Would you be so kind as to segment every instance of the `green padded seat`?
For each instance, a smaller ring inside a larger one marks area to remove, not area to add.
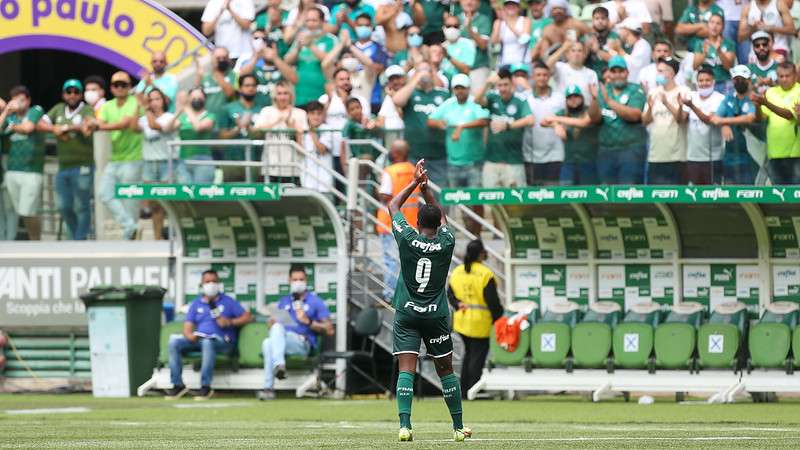
[[[510,352],[499,345],[496,341],[495,330],[493,325],[490,332],[490,360],[492,365],[511,366],[517,366],[522,365],[530,349],[531,327],[521,331],[518,345],[514,351]],[[538,303],[529,300],[513,301],[506,309],[506,316],[512,316],[520,313],[527,314],[528,322],[532,325],[536,323],[538,312]]]
[[[241,367],[248,368],[263,368],[262,343],[268,337],[269,333],[266,322],[257,318],[255,321],[247,324],[240,329],[238,339],[239,361]]]
[[[540,321],[531,327],[531,358],[533,366],[551,368],[561,367],[565,366],[571,345],[571,330],[577,323],[580,313],[579,305],[573,301],[552,303]]]
[[[694,354],[696,346],[697,329],[703,321],[704,306],[695,302],[683,302],[673,306],[666,320],[656,328],[654,344],[657,367],[669,369],[693,369],[694,363]]]
[[[697,335],[698,363],[700,367],[705,368],[721,369],[725,368],[737,371],[741,366],[740,351],[743,347],[743,339],[746,334],[748,325],[747,308],[745,304],[740,302],[725,302],[715,306],[714,310],[708,322],[700,326]]]
[[[762,368],[785,368],[792,344],[792,333],[797,327],[800,308],[796,302],[775,302],[767,305],[764,313],[758,323],[752,326],[749,333],[748,345],[750,356],[749,362],[751,367]]]
[[[599,368],[607,365],[612,345],[612,333],[618,322],[621,315],[621,308],[618,303],[610,301],[600,301],[590,304],[587,312],[580,323],[576,325],[572,331],[572,352],[575,366],[586,368]]]
[[[622,322],[614,329],[612,346],[615,366],[627,369],[643,369],[649,367],[654,343],[654,331],[661,319],[661,305],[653,302],[633,304]]]

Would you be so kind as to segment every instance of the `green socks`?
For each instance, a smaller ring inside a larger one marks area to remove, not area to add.
[[[410,420],[413,396],[413,391],[415,375],[414,373],[405,371],[400,371],[397,381],[396,395],[400,422],[400,426],[411,429],[411,422]]]
[[[442,387],[443,396],[453,420],[453,427],[457,430],[463,428],[462,417],[462,403],[460,386],[460,382],[453,372],[450,374],[440,378]],[[399,383],[398,385],[398,394],[399,392]]]

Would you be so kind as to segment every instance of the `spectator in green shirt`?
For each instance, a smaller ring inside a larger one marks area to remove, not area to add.
[[[416,0],[421,3],[424,14],[425,21],[422,25],[423,41],[425,45],[439,44],[444,41],[444,36],[442,31],[442,27],[444,19],[444,15],[448,12],[448,0]]]
[[[382,132],[378,122],[369,118],[363,114],[363,108],[359,99],[354,97],[349,97],[345,103],[348,115],[348,119],[342,131],[342,136],[344,140],[341,145],[340,154],[340,158],[345,174],[347,173],[347,161],[352,157],[366,160],[375,161],[380,154],[375,146],[367,144],[348,144],[347,140],[373,140],[380,145]]]
[[[74,78],[63,83],[62,92],[63,102],[57,104],[47,114],[47,120],[40,127],[40,131],[51,132],[56,136],[56,150],[59,162],[59,170],[54,180],[55,190],[58,196],[58,209],[67,227],[69,237],[74,240],[86,240],[91,228],[91,206],[94,190],[94,158],[92,133],[90,124],[94,116],[94,109],[82,101],[83,91],[83,84]]]
[[[255,119],[259,113],[267,104],[259,102],[257,91],[258,82],[256,76],[249,74],[240,76],[239,91],[239,99],[227,104],[223,110],[223,114],[217,117],[217,126],[219,130],[219,139],[255,139],[263,137],[263,132],[254,129]],[[245,153],[246,147],[231,147],[226,152],[225,160],[240,160],[261,161],[261,148],[252,148],[249,157]],[[224,181],[245,181],[244,167],[223,167]]]
[[[490,74],[488,47],[493,25],[492,16],[480,11],[481,4],[480,0],[460,0],[459,4],[462,10],[461,14],[457,16],[463,26],[461,28],[461,37],[469,39],[474,42],[476,49],[476,56],[469,72],[472,88],[472,94],[476,96],[480,87],[483,86]]]
[[[179,124],[178,129],[180,140],[207,140],[215,138],[215,131],[216,115],[206,109],[206,96],[202,88],[194,88],[188,93],[189,105],[176,110],[179,114],[177,118]],[[205,162],[213,160],[211,149],[208,145],[181,145],[180,159],[184,160],[179,164],[177,178],[185,179],[198,184],[214,182],[215,166],[207,164],[198,165],[192,164],[186,164],[186,160]]]
[[[445,75],[449,78],[458,73],[469,74],[475,62],[477,53],[477,48],[474,41],[466,37],[462,37],[460,28],[461,24],[457,16],[446,16],[444,23],[444,27],[445,43],[442,45],[445,50],[445,60],[442,65],[442,69]]]
[[[283,56],[288,50],[282,40],[277,42],[269,38],[264,30],[259,29],[252,32],[252,53],[239,59],[235,69],[239,78],[239,84],[244,75],[251,74],[255,75],[257,82],[257,102],[265,106],[271,104],[270,91],[278,80],[285,79],[293,84],[298,82],[297,70],[284,61]]]
[[[720,15],[716,14],[712,14],[707,23],[708,37],[703,40],[695,40],[694,48],[690,48],[694,55],[693,62],[693,66],[697,71],[703,64],[711,66],[714,74],[715,84],[715,90],[725,95],[730,89],[731,85],[731,77],[729,71],[736,62],[736,46],[735,42],[723,38],[722,34],[724,25],[724,18]]]
[[[593,100],[590,106],[590,114],[594,123],[600,124],[598,160],[597,167],[599,181],[604,184],[642,184],[646,157],[646,133],[642,121],[642,114],[647,100],[639,84],[628,83],[628,68],[623,56],[616,55],[609,60],[608,75],[610,82],[600,86],[598,95],[595,88],[591,88]]]
[[[16,86],[9,91],[11,99],[0,114],[0,131],[3,135],[8,136],[9,148],[6,173],[4,179],[4,183],[15,214],[22,217],[30,240],[41,240],[41,227],[39,215],[42,195],[44,159],[44,142],[42,133],[37,132],[37,126],[44,115],[44,111],[40,106],[32,105],[30,92],[26,86]]]
[[[138,125],[138,120],[143,111],[136,99],[130,92],[132,87],[130,74],[120,71],[113,74],[110,85],[114,99],[105,103],[97,114],[99,130],[111,132],[111,160],[103,170],[100,189],[100,198],[109,210],[112,216],[123,229],[123,237],[127,239],[136,239],[137,221],[139,216],[138,201],[130,200],[122,200],[115,198],[116,184],[140,183],[142,179],[142,153],[143,137]]]
[[[724,18],[724,11],[716,4],[715,0],[698,0],[698,4],[687,6],[680,18],[674,32],[677,35],[687,39],[687,48],[692,49],[696,47],[698,41],[702,42],[705,38],[709,36],[708,21],[712,15],[718,15]]]
[[[596,169],[597,149],[597,127],[593,125],[588,110],[583,93],[578,85],[568,86],[565,92],[565,110],[559,111],[557,115],[545,118],[545,121],[551,123],[559,137],[565,141],[565,154],[560,173],[560,184],[565,186],[576,185],[591,185],[597,183]]]
[[[203,69],[198,65],[196,67],[196,84],[202,88],[206,98],[206,108],[211,112],[215,114],[219,114],[227,103],[235,97],[237,82],[237,77],[230,60],[228,50],[222,47],[217,47],[213,50],[212,57],[212,67],[210,73],[204,73]],[[177,109],[175,113],[181,113]],[[185,102],[185,98],[180,101]]]
[[[334,35],[324,32],[322,25],[324,18],[323,12],[317,8],[312,8],[305,13],[305,30],[299,32],[285,58],[286,62],[291,65],[295,65],[298,75],[298,81],[295,96],[295,105],[301,107],[312,100],[316,100],[325,93],[325,86],[329,70],[333,67],[334,60],[325,56],[337,45],[337,39]]]
[[[3,182],[4,172],[3,164],[0,164],[0,241],[7,240],[14,240],[17,233],[17,227],[18,217],[14,210]],[[4,154],[4,149],[8,147],[7,138],[0,128],[0,155]],[[0,97],[0,115],[6,108],[7,103]]]

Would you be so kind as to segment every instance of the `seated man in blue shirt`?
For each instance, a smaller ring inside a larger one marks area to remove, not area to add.
[[[221,286],[217,272],[213,270],[206,270],[201,277],[202,294],[191,303],[183,326],[183,336],[172,335],[169,342],[169,364],[173,388],[168,390],[166,398],[175,399],[184,395],[188,391],[182,380],[182,369],[181,354],[198,350],[202,352],[201,375],[201,388],[194,399],[209,399],[213,394],[211,386],[216,353],[229,353],[235,348],[238,328],[252,321],[252,315],[235,300],[220,292]]]
[[[277,305],[277,314],[270,319],[270,336],[263,341],[262,348],[265,370],[265,381],[264,390],[258,393],[259,400],[275,399],[274,378],[284,379],[286,375],[285,354],[306,356],[319,345],[317,334],[334,335],[334,330],[329,311],[323,300],[316,294],[308,291],[306,271],[302,265],[292,265],[289,272],[290,289],[291,295],[281,298]]]

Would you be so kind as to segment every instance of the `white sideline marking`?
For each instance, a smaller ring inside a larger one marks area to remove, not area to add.
[[[90,409],[86,407],[67,407],[63,408],[50,408],[30,409],[10,410],[6,410],[6,413],[10,415],[39,414],[51,414],[74,413],[83,413],[90,412]]]
[[[242,406],[252,406],[251,404],[242,402],[230,403],[218,403],[210,402],[208,403],[179,403],[174,405],[175,408],[184,409],[207,408],[222,408]]]
[[[729,436],[712,436],[708,437],[585,437],[563,438],[468,438],[467,442],[473,441],[492,442],[573,442],[596,441],[664,441],[668,440],[673,441],[735,441],[739,440],[758,441],[779,440],[790,439],[790,437],[765,437],[743,436],[739,437]],[[442,439],[438,440],[419,440],[417,441],[436,442],[451,442],[451,439]],[[791,437],[795,440],[800,439],[800,437]]]

